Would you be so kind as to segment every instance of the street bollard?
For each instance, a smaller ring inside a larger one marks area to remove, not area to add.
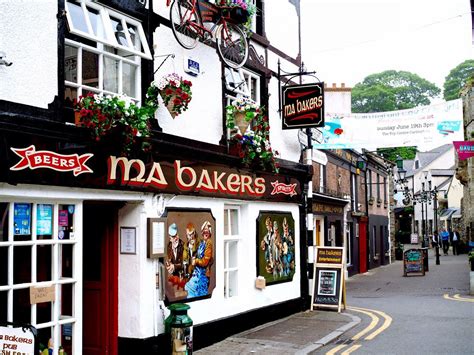
[[[186,304],[177,303],[167,306],[171,313],[165,320],[165,332],[170,335],[171,347],[171,355],[188,355],[192,354],[193,344],[193,321],[187,314],[187,310],[191,307]]]

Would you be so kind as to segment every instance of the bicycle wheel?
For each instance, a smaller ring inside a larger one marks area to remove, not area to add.
[[[247,39],[243,31],[235,24],[227,22],[219,25],[216,31],[216,42],[219,55],[226,65],[236,69],[242,67],[248,59],[248,44]]]
[[[173,34],[179,44],[186,49],[192,49],[197,45],[198,37],[198,32],[192,25],[195,24],[200,25],[200,20],[196,12],[192,12],[193,6],[192,1],[182,0],[174,0],[170,9],[170,20]]]

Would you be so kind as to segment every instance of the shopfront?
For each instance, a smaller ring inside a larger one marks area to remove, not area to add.
[[[2,150],[7,153],[1,158],[0,189],[0,319],[32,324],[39,329],[39,341],[45,346],[61,347],[69,354],[92,354],[160,351],[163,345],[164,319],[168,313],[166,306],[174,302],[189,302],[191,309],[189,313],[196,327],[196,344],[204,343],[213,336],[201,337],[214,321],[226,325],[230,333],[252,325],[241,316],[251,312],[264,320],[269,309],[275,310],[272,316],[289,314],[301,307],[302,266],[305,259],[300,257],[303,243],[301,185],[305,171],[288,172],[283,175],[237,169],[230,166],[187,159],[178,155],[142,154],[132,158],[115,155],[103,147],[87,146],[17,135],[14,139],[4,134]],[[330,217],[328,221],[335,244],[339,242],[341,225]],[[34,293],[47,292],[47,297],[34,302]],[[259,276],[265,280],[264,287],[255,287]]]

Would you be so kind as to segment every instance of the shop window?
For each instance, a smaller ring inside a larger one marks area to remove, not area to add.
[[[57,346],[63,346],[67,353],[74,355],[71,339],[73,334],[69,335],[69,344],[64,334],[58,331],[58,327],[73,329],[72,325],[81,320],[74,317],[74,309],[82,302],[76,287],[78,280],[74,276],[79,274],[73,258],[78,240],[74,237],[75,213],[75,204],[68,204],[21,202],[0,202],[1,233],[0,244],[0,319],[8,321],[30,323],[38,329],[38,341],[44,345],[50,340]],[[52,287],[55,294],[55,300],[35,303],[31,304],[30,293],[39,287]],[[76,342],[75,353],[80,353],[80,342]]]
[[[240,241],[239,228],[239,219],[240,209],[236,206],[226,206],[224,210],[224,297],[227,298],[238,296],[239,259],[239,245]]]
[[[66,1],[66,8],[69,32],[65,41],[65,60],[64,64],[65,86],[65,97],[66,105],[71,106],[74,99],[89,93],[109,95],[124,94],[132,98],[133,102],[138,102],[141,94],[140,89],[140,58],[152,59],[151,55],[142,26],[138,21],[93,2],[87,1],[79,3]]]

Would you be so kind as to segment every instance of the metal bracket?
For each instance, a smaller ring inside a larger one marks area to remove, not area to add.
[[[158,67],[154,72],[155,75],[156,73],[163,65],[169,57],[173,58],[173,59],[175,58],[175,54],[165,54],[163,55],[155,55],[154,57],[156,58],[161,57],[165,57],[161,63]]]

